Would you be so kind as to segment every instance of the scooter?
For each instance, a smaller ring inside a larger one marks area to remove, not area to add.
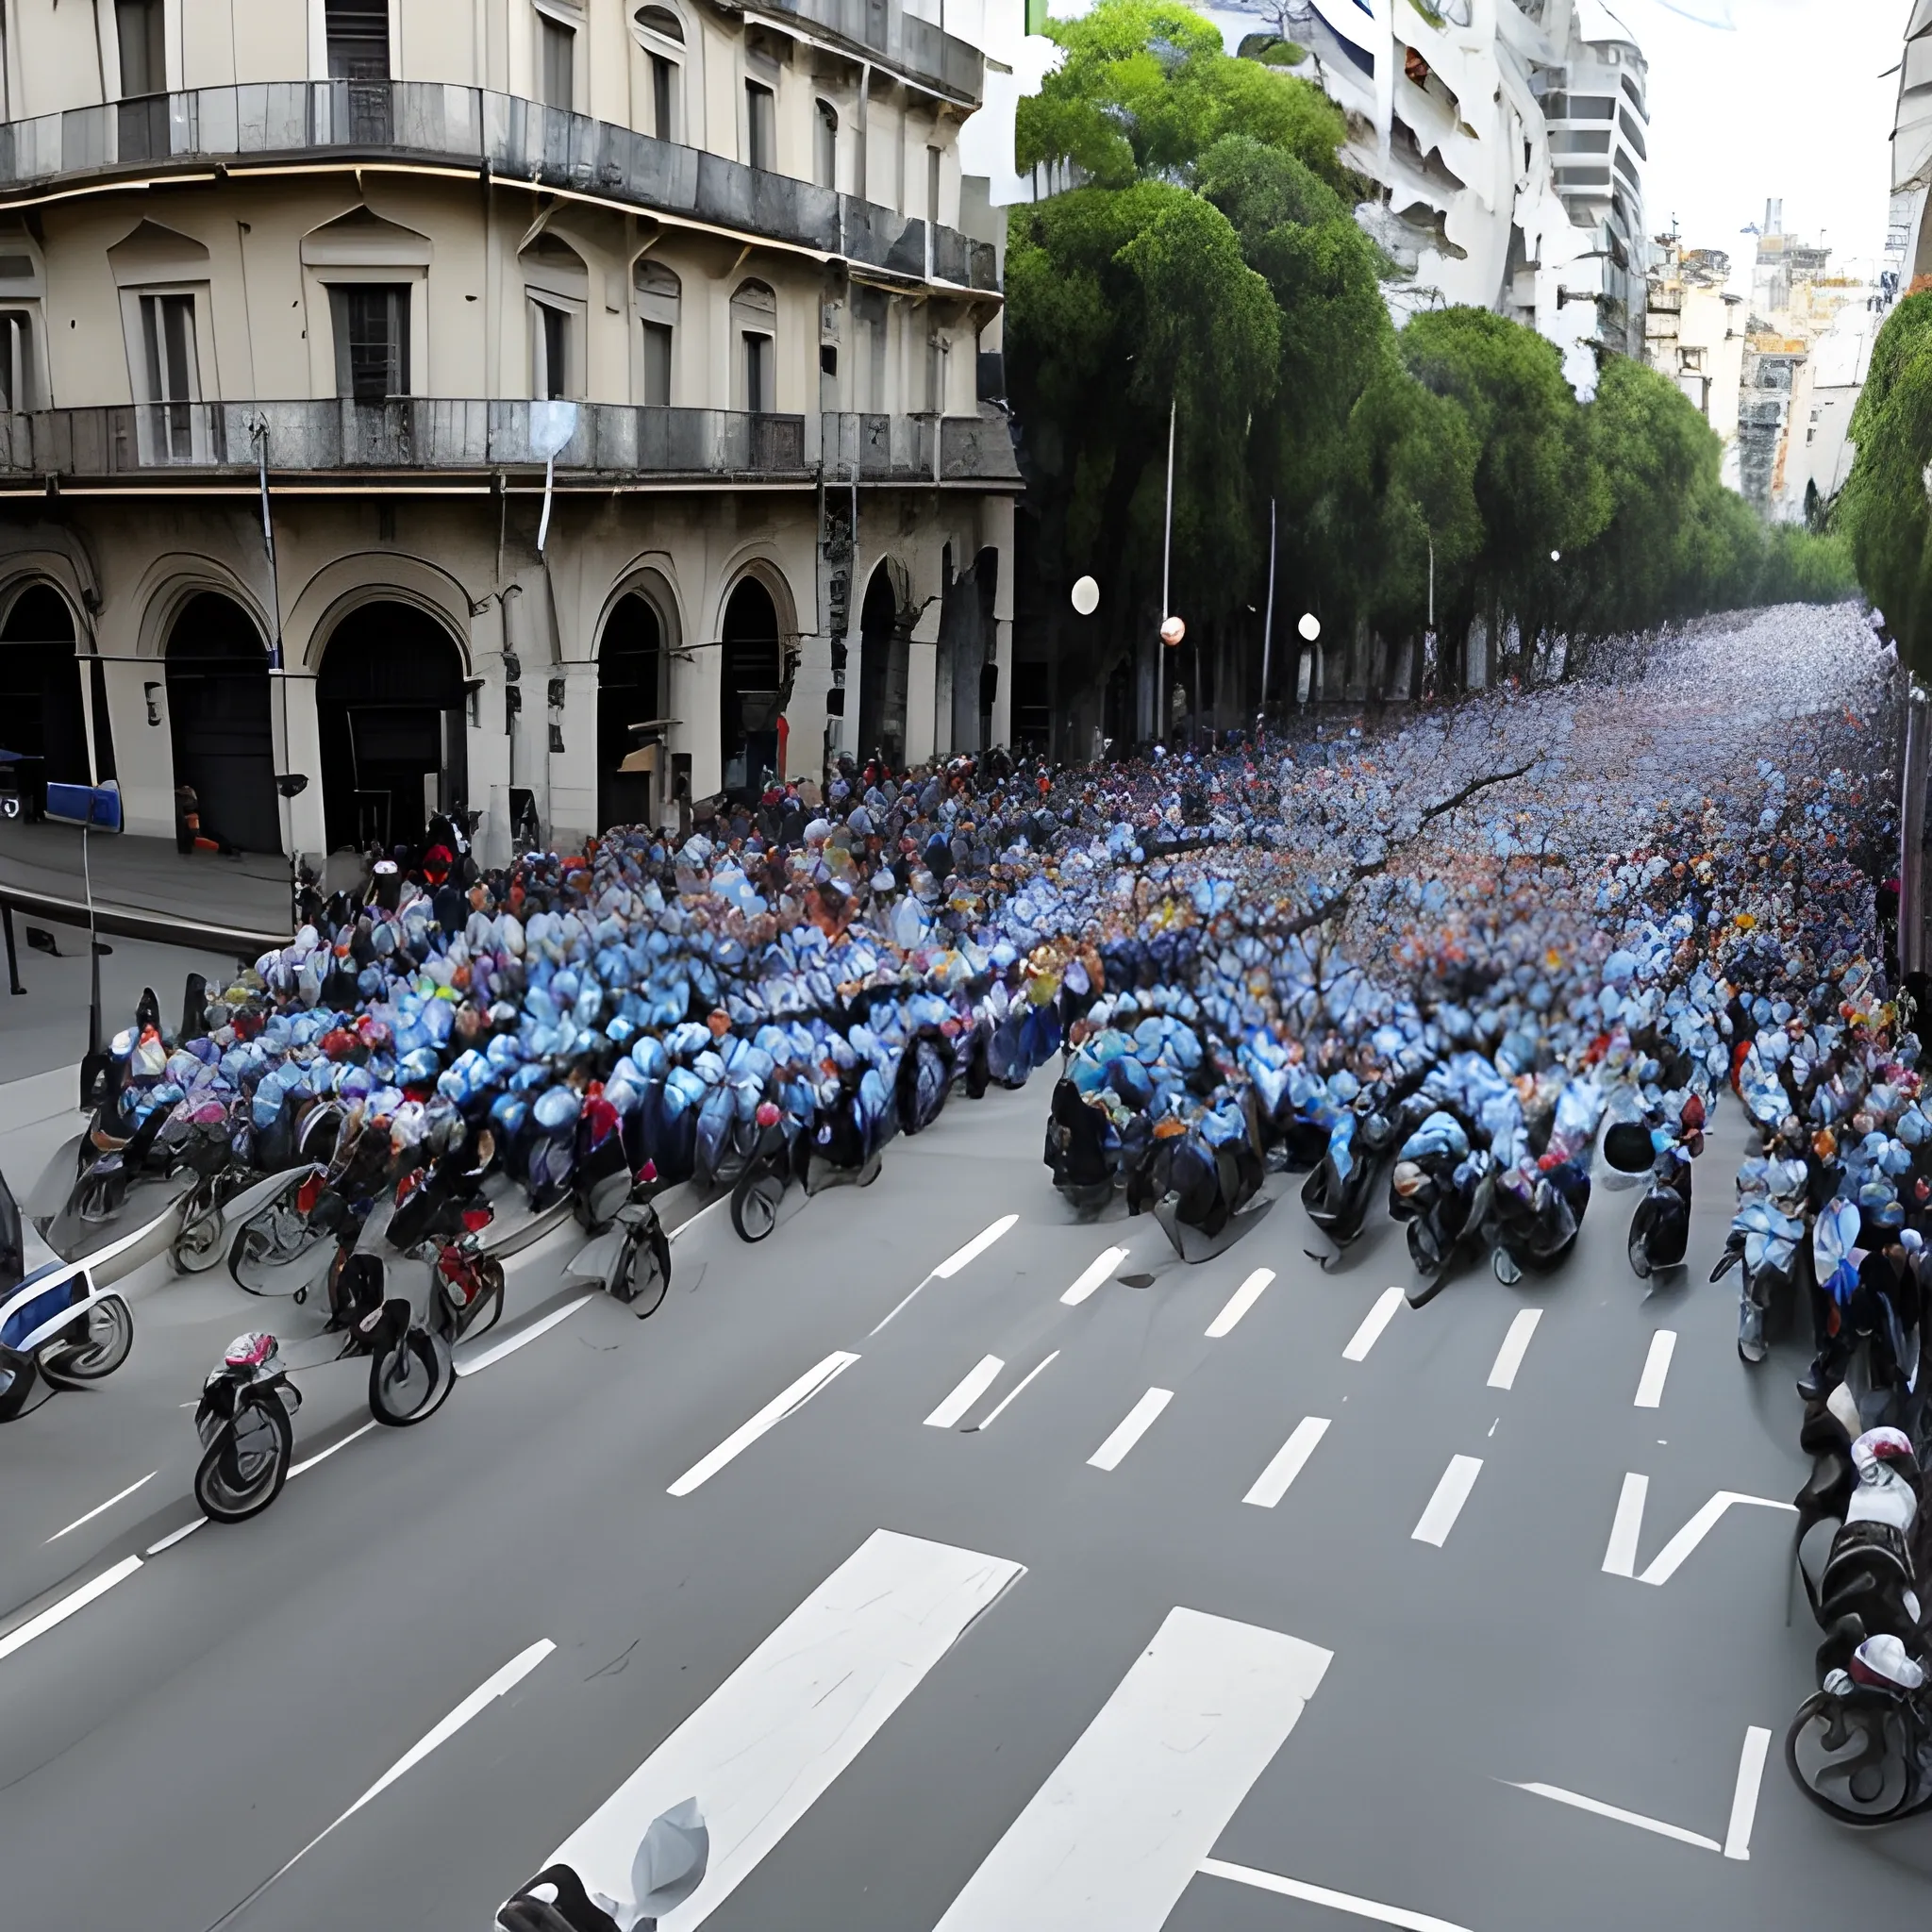
[[[1683,1147],[1667,1144],[1657,1156],[1649,1187],[1634,1210],[1627,1240],[1627,1257],[1638,1278],[1648,1280],[1655,1273],[1682,1264],[1687,1248],[1691,1191],[1691,1156]]]
[[[498,1932],[654,1932],[660,1917],[687,1900],[702,1883],[708,1866],[709,1838],[695,1798],[686,1800],[654,1819],[635,1853],[629,1876],[629,1899],[622,1900],[590,1889],[575,1866],[554,1862],[525,1884],[498,1910],[494,1923]]]
[[[208,1517],[222,1524],[244,1521],[265,1510],[278,1496],[286,1481],[292,1457],[292,1418],[300,1405],[300,1392],[290,1383],[273,1334],[255,1332],[237,1337],[205,1381],[194,1422],[205,1450],[193,1482],[197,1504]]]
[[[667,1293],[672,1271],[670,1247],[652,1199],[657,1180],[656,1168],[647,1160],[635,1177],[622,1168],[578,1187],[577,1215],[591,1236],[564,1267],[568,1278],[595,1282],[643,1320],[658,1309]],[[738,1215],[734,1191],[734,1222]]]
[[[25,1237],[14,1200],[0,1177],[0,1423],[19,1416],[40,1380],[54,1389],[75,1389],[105,1378],[125,1363],[133,1344],[133,1320],[124,1298],[96,1283],[87,1264],[52,1259],[30,1273],[24,1272]]]

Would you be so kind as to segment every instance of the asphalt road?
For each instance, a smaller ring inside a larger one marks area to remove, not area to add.
[[[257,1522],[163,1541],[193,1522],[192,1399],[224,1341],[271,1313],[219,1276],[139,1283],[135,1356],[108,1385],[58,1399],[0,1434],[0,1857],[7,1928],[207,1928],[273,1878],[228,1924],[271,1932],[394,1926],[483,1932],[498,1901],[569,1841],[599,1871],[667,1805],[694,1794],[714,1828],[712,1874],[666,1932],[1307,1932],[1362,1923],[1487,1932],[1757,1928],[1922,1912],[1932,1839],[1923,1827],[1855,1840],[1802,1803],[1778,1757],[1815,1640],[1787,1587],[1796,1448],[1795,1347],[1752,1374],[1734,1356],[1732,1288],[1703,1283],[1722,1241],[1738,1147],[1734,1110],[1701,1162],[1689,1275],[1647,1293],[1622,1254],[1633,1193],[1599,1191],[1570,1265],[1512,1289],[1470,1274],[1424,1308],[1371,1316],[1410,1275],[1398,1229],[1379,1221],[1331,1274],[1292,1195],[1225,1256],[1185,1269],[1151,1221],[1074,1224],[1039,1164],[1045,1079],[1024,1093],[954,1104],[929,1135],[892,1146],[876,1187],[820,1196],[757,1249],[738,1243],[722,1208],[679,1233],[671,1297],[648,1323],[599,1296],[461,1381],[444,1411],[417,1431],[367,1430],[358,1363],[305,1373],[297,1459],[337,1445]],[[516,1265],[502,1341],[574,1303],[553,1247]],[[312,1315],[274,1308],[291,1361],[323,1356]],[[121,1566],[118,1581],[38,1636],[22,1632]],[[932,1272],[1008,1215],[1014,1223],[948,1275]]]

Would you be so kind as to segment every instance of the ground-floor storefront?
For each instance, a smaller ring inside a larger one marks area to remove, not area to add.
[[[481,812],[485,859],[506,858],[521,817],[560,847],[608,824],[667,816],[680,789],[695,800],[778,773],[814,776],[839,750],[912,762],[1009,739],[1011,496],[971,488],[868,485],[558,490],[540,555],[541,493],[521,485],[455,478],[405,490],[274,487],[272,572],[258,495],[245,488],[16,499],[0,536],[0,748],[26,754],[50,779],[115,784],[129,833],[172,834],[181,788],[194,792],[205,833],[245,851],[323,852],[419,837],[431,811],[460,802]],[[288,799],[275,778],[297,772],[310,782]]]

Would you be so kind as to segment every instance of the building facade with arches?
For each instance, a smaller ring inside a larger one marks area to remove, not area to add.
[[[246,13],[151,0],[14,0],[0,54],[0,675],[11,732],[58,777],[115,783],[129,831],[171,831],[179,787],[194,791],[208,829],[242,849],[321,853],[407,839],[456,800],[483,811],[485,853],[505,856],[520,821],[564,844],[608,824],[878,747],[910,762],[1006,737],[1015,461],[1001,396],[1001,220],[958,150],[985,84],[982,53],[910,6],[809,0],[773,14],[686,0],[258,0]],[[310,779],[287,800],[277,774]]]

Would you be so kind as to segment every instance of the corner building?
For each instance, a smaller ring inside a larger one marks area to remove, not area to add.
[[[501,859],[525,809],[558,843],[778,771],[806,775],[840,749],[917,760],[1007,736],[1015,464],[1001,397],[1001,222],[956,146],[983,92],[982,52],[894,0],[5,0],[0,118],[0,744],[44,757],[49,777],[115,782],[128,832],[171,833],[177,785],[193,786],[208,827],[245,849],[314,855],[419,833],[429,809],[459,800],[484,812],[483,856]],[[275,778],[293,771],[311,782],[289,801]]]

